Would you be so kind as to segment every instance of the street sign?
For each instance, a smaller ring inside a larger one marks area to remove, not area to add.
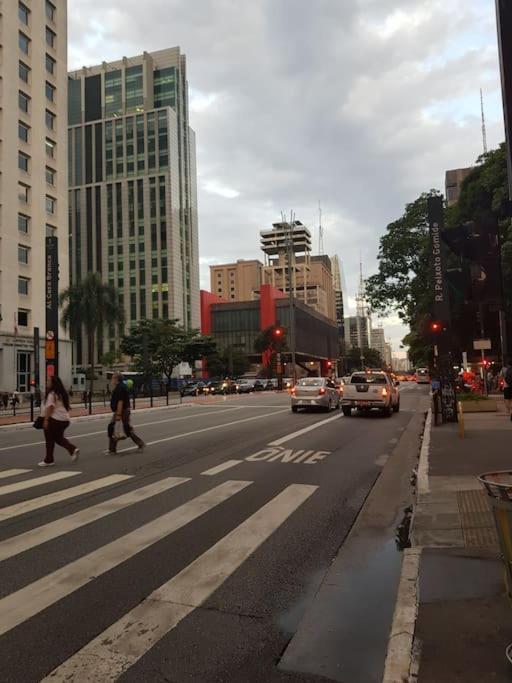
[[[54,236],[46,236],[45,289],[46,331],[45,359],[46,369],[45,375],[47,379],[58,374],[58,281],[59,277],[58,270],[58,239]]]
[[[479,340],[474,340],[473,345],[474,350],[488,350],[492,349],[491,340],[487,339],[477,339]]]

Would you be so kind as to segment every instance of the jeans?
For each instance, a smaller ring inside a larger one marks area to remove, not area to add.
[[[123,427],[126,437],[131,438],[134,443],[140,448],[144,446],[144,442],[136,435],[130,422],[130,410],[125,410],[122,415],[122,421]],[[113,438],[115,419],[114,415],[108,426],[109,446],[109,451],[115,453],[117,446],[117,440]]]
[[[66,449],[70,455],[72,455],[76,447],[64,437],[64,431],[66,430],[70,423],[67,421],[56,420],[50,417],[48,420],[48,428],[44,430],[44,433],[46,445],[46,456],[44,460],[45,462],[50,463],[54,461],[53,453],[54,454],[55,443]]]

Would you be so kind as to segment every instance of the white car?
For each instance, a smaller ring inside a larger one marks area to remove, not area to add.
[[[291,391],[291,406],[292,412],[297,412],[299,408],[307,409],[310,408],[321,408],[329,412],[332,408],[339,409],[340,405],[340,394],[334,382],[330,378],[315,377],[301,378]]]
[[[398,389],[399,382],[395,382],[387,373],[379,371],[369,371],[367,372],[357,372],[352,374],[350,382],[342,386],[342,411],[345,416],[350,416],[354,407],[362,412],[368,412],[375,408],[389,417],[394,412],[398,412],[400,408],[400,397]]]

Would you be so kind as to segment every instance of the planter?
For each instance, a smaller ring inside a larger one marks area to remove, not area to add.
[[[462,408],[464,413],[487,412],[497,412],[497,399],[484,399],[482,400],[477,400],[461,401]]]

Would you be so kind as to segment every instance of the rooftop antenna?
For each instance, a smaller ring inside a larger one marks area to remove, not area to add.
[[[483,151],[486,155],[488,151],[487,142],[486,128],[485,119],[483,93],[482,88],[480,88],[481,115],[482,125]]]
[[[318,203],[319,209],[319,255],[322,255],[324,252],[324,236],[322,222],[322,211],[320,199]]]

